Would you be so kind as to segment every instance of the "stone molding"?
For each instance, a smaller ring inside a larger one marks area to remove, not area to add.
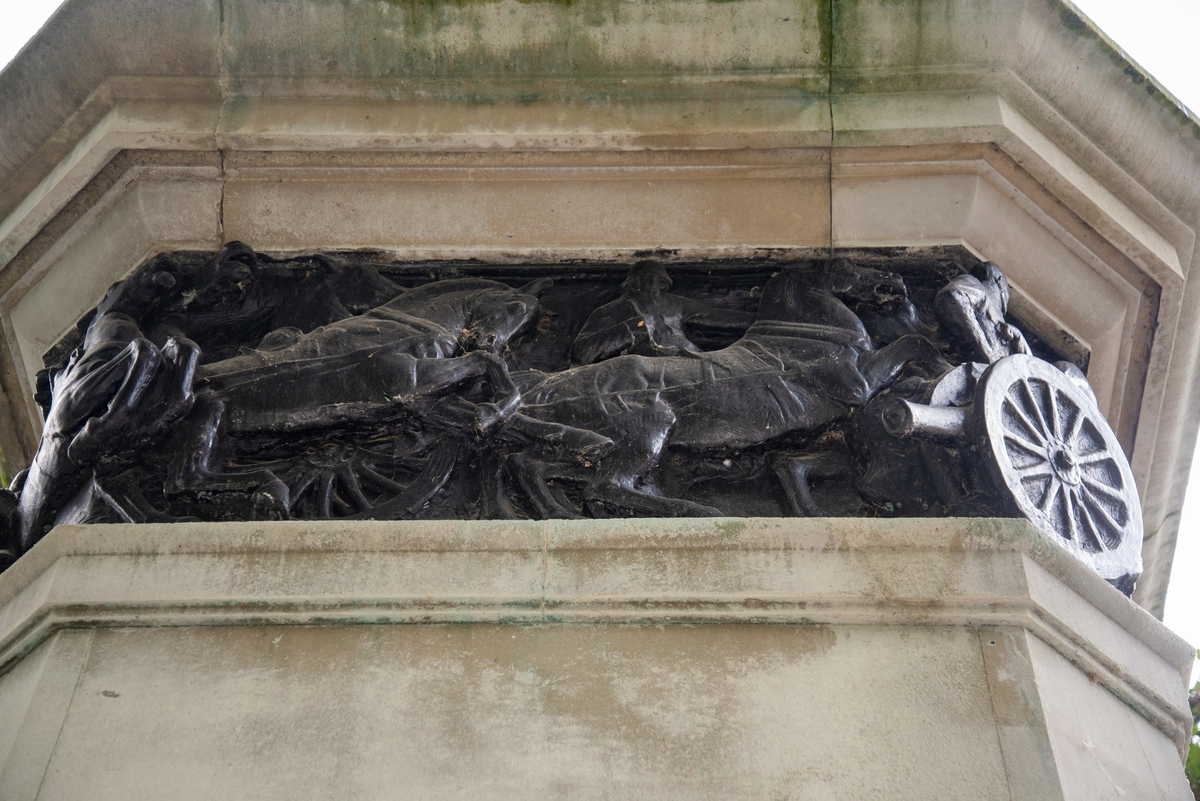
[[[1182,691],[1194,654],[1179,638],[1022,520],[730,519],[676,521],[469,521],[112,525],[57,528],[0,578],[0,670],[9,668],[57,630],[96,628],[477,622],[486,623],[782,623],[1027,629],[1185,749],[1191,720]]]

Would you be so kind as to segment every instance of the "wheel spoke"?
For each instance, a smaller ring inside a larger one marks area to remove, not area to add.
[[[363,479],[369,484],[373,485],[378,489],[395,493],[403,492],[406,488],[404,486],[384,477],[367,464],[361,464],[361,470]]]
[[[323,518],[332,518],[332,513],[331,506],[335,476],[331,473],[325,473],[321,478],[321,484],[319,489],[318,514]]]
[[[1045,494],[1038,505],[1039,510],[1044,513],[1048,513],[1049,509],[1060,490],[1060,483],[1055,479],[1052,476]]]
[[[370,508],[370,502],[366,497],[362,490],[354,471],[352,464],[345,464],[339,472],[342,483],[358,507],[359,511],[363,511]]]
[[[1044,447],[1024,439],[1010,432],[1005,432],[1004,439],[1008,442],[1026,451],[1030,454],[1039,457],[1044,461],[1046,457],[1045,449]]]
[[[1126,499],[1121,495],[1117,489],[1108,486],[1085,474],[1081,476],[1084,483],[1090,491],[1107,499],[1122,504],[1126,504]]]
[[[1038,403],[1028,379],[1025,379],[1020,382],[1025,396],[1037,419],[1037,422],[1040,426],[1040,432],[1044,435],[1056,434],[1058,432],[1049,426],[1040,404]],[[1052,388],[1049,394],[1053,394]]]
[[[1063,534],[1067,540],[1078,541],[1078,535],[1071,492],[1064,487],[1062,493],[1066,524],[1067,531]]]
[[[1084,410],[1081,406],[1075,410],[1075,415],[1071,422],[1067,432],[1063,435],[1062,442],[1069,447],[1072,445],[1080,430],[1085,417]]]
[[[1102,550],[1109,550],[1106,540],[1096,523],[1089,504],[1085,503],[1081,500],[1077,498],[1077,503],[1097,545]]]
[[[1048,416],[1051,427],[1050,432],[1054,437],[1061,437],[1062,433],[1062,423],[1059,412],[1059,408],[1057,400],[1057,390],[1052,387],[1048,387]]]
[[[1119,534],[1124,531],[1124,528],[1112,515],[1105,504],[1096,502],[1091,505],[1094,511],[1099,512],[1105,523],[1115,532]]]
[[[289,484],[289,512],[294,507],[299,499],[312,485],[317,478],[317,474],[312,471],[299,472],[295,485]]]
[[[335,484],[335,489],[332,495],[332,504],[340,516],[348,516],[358,511],[342,498],[340,492],[338,492]]]
[[[1053,476],[1053,471],[1044,461],[1026,466],[1014,468],[1023,481]]]
[[[1076,457],[1076,464],[1082,467],[1113,459],[1111,455],[1107,450],[1098,450]]]
[[[1010,400],[1008,404],[1014,414],[1021,423],[1036,440],[1044,446],[1046,441],[1045,436],[1018,406]]]

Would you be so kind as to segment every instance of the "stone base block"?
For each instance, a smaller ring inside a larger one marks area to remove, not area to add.
[[[1189,721],[1183,692],[1191,651],[1161,625],[1021,521],[969,520],[759,520],[647,521],[205,524],[58,528],[0,580],[0,799],[600,798],[1001,799],[1189,799],[1180,757]]]

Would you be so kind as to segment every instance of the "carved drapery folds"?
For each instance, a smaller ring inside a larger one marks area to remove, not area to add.
[[[46,412],[42,441],[32,465],[2,498],[11,554],[21,554],[59,523],[300,518],[508,518],[736,515],[1025,516],[1127,593],[1140,570],[1141,512],[1127,462],[1078,366],[1037,355],[1006,315],[1009,289],[1000,269],[988,262],[961,267],[941,252],[779,262],[605,265],[390,264],[360,253],[270,259],[236,242],[213,254],[159,255],[112,289],[75,333],[49,354],[38,397]]]

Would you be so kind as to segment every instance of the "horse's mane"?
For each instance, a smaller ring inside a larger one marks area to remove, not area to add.
[[[758,321],[774,321],[791,322],[805,319],[808,315],[806,310],[801,304],[802,291],[815,291],[821,287],[813,280],[820,277],[822,271],[810,266],[788,268],[778,273],[767,281],[763,289],[757,317]]]

